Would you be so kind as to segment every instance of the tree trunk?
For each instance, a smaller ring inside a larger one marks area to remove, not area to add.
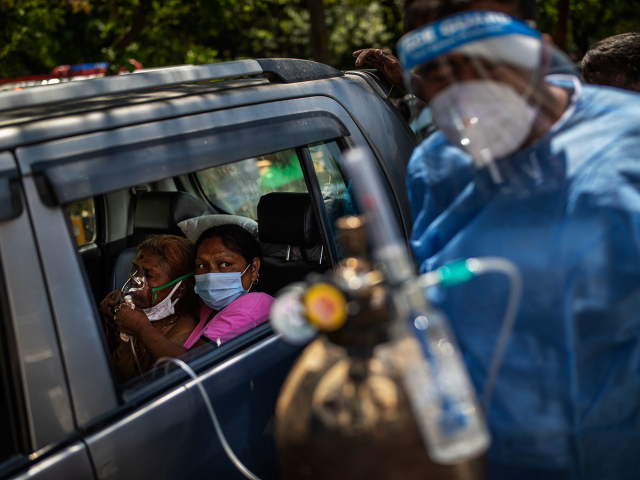
[[[139,37],[146,23],[147,18],[151,8],[151,0],[140,0],[138,8],[134,14],[131,23],[126,29],[113,43],[110,48],[115,54],[115,61],[113,58],[109,60],[107,68],[106,75],[114,75],[118,73],[118,69],[126,48]],[[114,10],[117,16],[117,9],[114,2]]]
[[[324,0],[307,0],[307,4],[310,17],[312,54],[315,61],[326,64],[329,64],[328,38],[323,1]]]
[[[137,10],[133,17],[131,25],[127,28],[123,34],[115,40],[112,46],[116,49],[122,50],[138,38],[144,27],[149,12],[151,7],[151,0],[141,0]]]
[[[558,20],[554,42],[561,49],[566,52],[568,52],[568,33],[569,29],[568,27],[571,4],[571,0],[558,0]]]

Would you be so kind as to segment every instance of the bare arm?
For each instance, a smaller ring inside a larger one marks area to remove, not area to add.
[[[351,55],[356,57],[355,66],[360,66],[366,63],[370,64],[386,77],[386,79],[395,87],[406,90],[402,68],[398,59],[388,50],[371,48],[357,50]],[[411,75],[412,89],[411,93],[426,103],[429,103],[422,91],[422,79],[416,75]]]
[[[143,344],[148,353],[156,360],[162,357],[178,357],[187,352],[187,348],[173,342],[164,336],[149,323],[149,324],[140,330],[138,338]]]
[[[400,88],[404,88],[404,84],[401,66],[398,59],[388,50],[369,48],[355,51],[352,55],[357,58],[355,62],[356,66],[360,66],[364,63],[368,63],[372,65],[394,86]]]

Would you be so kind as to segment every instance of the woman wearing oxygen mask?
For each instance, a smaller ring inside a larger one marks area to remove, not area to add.
[[[186,239],[171,235],[152,235],[138,246],[137,255],[132,265],[132,273],[122,290],[115,291],[108,295],[99,306],[104,319],[108,344],[112,355],[116,376],[119,383],[123,383],[149,370],[156,359],[154,339],[156,335],[163,339],[176,345],[181,346],[195,328],[197,321],[194,312],[197,304],[193,290],[194,282],[193,276],[194,248],[192,243]],[[137,318],[140,328],[133,330],[127,327],[131,318]],[[154,332],[150,336],[147,331]]]
[[[144,319],[141,310],[121,309],[118,315],[118,330],[140,339],[155,360],[161,357],[178,357],[191,349],[204,345],[211,345],[215,347],[269,320],[270,307],[274,300],[271,296],[255,291],[259,278],[259,272],[262,253],[259,245],[252,235],[243,228],[236,225],[220,225],[206,230],[201,234],[196,243],[195,276],[195,292],[200,298],[200,306],[195,309],[199,322],[189,330],[189,335],[180,337],[181,342],[171,340],[156,329],[149,328],[149,322]]]
[[[412,31],[399,40],[398,51],[408,86],[428,102],[439,130],[415,148],[407,170],[407,185],[414,218],[411,242],[421,272],[432,271],[459,258],[504,257],[516,265],[522,276],[522,300],[505,348],[500,367],[494,370],[491,360],[503,327],[501,323],[508,293],[507,281],[497,275],[488,275],[453,289],[429,289],[430,300],[449,316],[477,390],[493,385],[486,414],[493,441],[488,454],[491,479],[614,479],[635,477],[640,469],[640,361],[640,103],[640,97],[623,91],[580,84],[575,77],[546,76],[552,52],[539,33],[505,13],[473,9],[492,4],[499,10],[501,2],[442,0],[408,2],[407,19]]]

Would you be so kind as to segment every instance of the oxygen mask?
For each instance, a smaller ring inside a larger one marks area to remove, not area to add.
[[[134,270],[130,275],[127,281],[121,289],[123,299],[130,307],[134,306],[138,308],[145,309],[150,308],[153,302],[154,293],[153,290],[149,284],[146,274],[141,270]]]

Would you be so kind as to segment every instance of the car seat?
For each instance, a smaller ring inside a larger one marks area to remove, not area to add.
[[[185,237],[177,224],[184,220],[202,215],[206,211],[206,207],[194,197],[184,192],[176,191],[172,192],[149,192],[142,194],[138,201],[135,213],[132,238],[132,247],[125,249],[119,254],[114,267],[110,284],[110,291],[122,288],[131,271],[131,264],[136,256],[138,245],[152,234],[171,234]]]
[[[274,192],[261,196],[257,209],[259,242],[264,243],[277,244],[300,247],[300,252],[305,256],[305,249],[317,246],[321,241],[311,199],[308,193],[296,193]],[[328,269],[328,262],[321,263],[307,258],[292,260],[288,258],[265,256],[261,265],[258,289],[263,292],[272,295],[285,286],[291,283],[303,280],[310,272],[322,272]]]

